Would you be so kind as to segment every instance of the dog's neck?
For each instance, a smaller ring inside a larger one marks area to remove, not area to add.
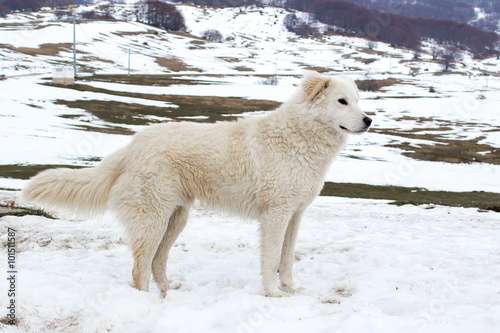
[[[275,130],[282,131],[287,131],[288,146],[293,148],[297,154],[307,154],[321,163],[325,163],[329,165],[339,154],[344,147],[347,141],[347,134],[335,129],[332,125],[322,122],[312,114],[310,103],[303,101],[299,103],[295,100],[290,100],[275,111],[268,114],[269,123]]]

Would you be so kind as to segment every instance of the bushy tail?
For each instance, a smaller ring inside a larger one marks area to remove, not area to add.
[[[21,202],[38,204],[43,207],[59,210],[79,216],[86,217],[100,215],[105,211],[111,189],[121,172],[121,163],[116,157],[110,156],[102,161],[98,166],[90,168],[78,169],[60,168],[47,170],[40,173],[32,178],[26,187],[22,190],[20,200]]]

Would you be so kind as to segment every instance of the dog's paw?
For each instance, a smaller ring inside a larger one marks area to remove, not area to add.
[[[287,292],[292,294],[299,293],[305,290],[305,288],[299,286],[287,285],[283,284],[282,287],[283,290]]]
[[[161,297],[164,298],[166,297],[167,293],[170,288],[169,289],[169,284],[168,280],[166,280],[159,282],[157,280],[157,285],[159,288],[161,293]]]
[[[287,292],[283,290],[277,288],[275,289],[266,291],[266,297],[287,297],[291,295]]]

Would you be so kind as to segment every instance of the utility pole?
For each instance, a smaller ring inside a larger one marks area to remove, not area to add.
[[[128,76],[130,76],[130,65],[131,51],[129,46],[128,53]]]
[[[74,76],[75,80],[77,78],[76,63],[76,13],[73,18],[73,62]]]
[[[389,56],[390,62],[389,77],[391,77],[392,73],[392,55],[390,54]]]
[[[276,58],[275,67],[275,80],[277,86],[278,84],[278,58]]]

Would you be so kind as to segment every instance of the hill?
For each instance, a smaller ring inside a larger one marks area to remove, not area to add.
[[[297,74],[306,69],[316,69],[322,71],[355,71],[407,73],[440,72],[443,67],[437,56],[438,51],[444,54],[445,49],[435,44],[424,42],[418,54],[382,43],[375,46],[360,38],[346,37],[333,34],[320,35],[316,38],[302,38],[287,30],[284,25],[285,17],[293,13],[281,8],[272,7],[220,8],[205,8],[186,5],[177,6],[185,18],[188,33],[175,33],[131,21],[135,7],[132,3],[113,6],[112,15],[121,20],[77,20],[76,31],[78,72],[114,73],[125,72],[128,67],[128,55],[130,49],[131,59],[131,73],[166,73],[179,72],[239,74],[246,73],[274,74],[277,68],[280,74]],[[72,20],[58,17],[55,11],[48,10],[36,13],[24,13],[10,14],[0,21],[0,51],[3,61],[3,73],[10,75],[52,71],[52,66],[72,65]],[[486,72],[497,73],[497,67],[492,65],[495,58],[488,58],[481,61],[474,60],[468,53],[464,53],[456,69],[473,75]],[[221,33],[225,42],[216,43],[200,38],[207,29],[218,29]],[[96,9],[99,5],[78,6],[75,11],[81,13]],[[329,27],[320,23],[315,23],[318,30],[326,31]],[[249,25],[256,29],[248,29]]]

